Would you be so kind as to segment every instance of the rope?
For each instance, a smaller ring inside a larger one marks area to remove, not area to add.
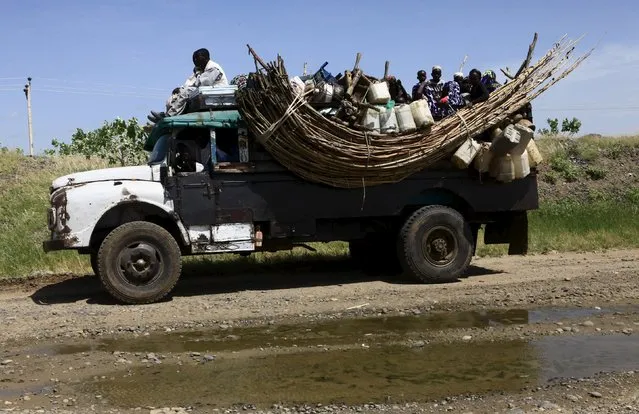
[[[266,142],[271,136],[296,110],[302,106],[304,106],[306,102],[305,97],[313,92],[313,90],[309,90],[296,96],[296,97],[291,103],[286,110],[282,116],[265,131],[265,132],[258,136],[259,143],[265,144]]]

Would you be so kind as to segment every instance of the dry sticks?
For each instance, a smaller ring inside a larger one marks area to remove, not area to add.
[[[249,128],[276,160],[304,179],[336,187],[351,188],[397,182],[451,155],[468,136],[475,136],[505,121],[525,105],[574,70],[593,50],[576,59],[571,54],[579,40],[569,41],[564,37],[558,42],[533,66],[527,68],[536,40],[536,35],[527,57],[517,74],[510,82],[493,92],[487,101],[459,110],[456,116],[450,116],[438,122],[428,130],[380,135],[375,135],[354,129],[326,117],[312,107],[308,102],[293,91],[282,59],[279,55],[276,62],[265,63],[249,46],[249,51],[262,69],[251,75],[255,81],[251,86],[237,91],[239,109]]]

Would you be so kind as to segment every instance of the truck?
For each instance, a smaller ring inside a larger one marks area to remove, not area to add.
[[[481,227],[484,244],[509,244],[508,255],[524,255],[528,248],[528,212],[538,208],[537,174],[534,169],[524,178],[505,183],[480,175],[471,169],[457,169],[447,160],[440,161],[398,182],[362,188],[338,188],[302,179],[273,158],[251,134],[237,109],[225,107],[185,113],[164,118],[155,124],[147,137],[144,149],[150,152],[146,165],[99,169],[66,175],[52,181],[47,221],[51,236],[42,243],[45,251],[73,250],[90,257],[91,266],[106,290],[121,303],[136,304],[156,302],[172,292],[181,274],[183,256],[230,253],[245,255],[286,250],[311,243],[348,241],[350,256],[361,263],[392,268],[419,283],[440,283],[454,281],[464,275],[475,252]]]

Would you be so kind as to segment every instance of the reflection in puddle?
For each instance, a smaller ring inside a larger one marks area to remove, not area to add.
[[[533,348],[525,342],[508,342],[503,344],[490,343],[452,346],[440,345],[415,348],[393,346],[333,351],[310,351],[291,354],[276,354],[246,358],[219,358],[215,362],[197,365],[190,363],[181,366],[167,364],[132,369],[130,377],[124,372],[113,374],[111,379],[85,383],[83,391],[107,396],[112,403],[130,407],[149,405],[193,405],[226,406],[238,403],[248,403],[266,406],[276,403],[347,403],[418,401],[469,392],[488,392],[494,390],[516,390],[536,380],[536,365]]]
[[[436,312],[423,315],[382,317],[355,319],[341,319],[308,324],[267,326],[193,331],[168,333],[156,333],[145,337],[129,338],[104,338],[91,342],[68,345],[56,345],[30,350],[35,354],[68,354],[93,351],[164,352],[216,352],[258,348],[263,347],[278,347],[352,344],[365,339],[370,342],[390,342],[419,337],[419,333],[446,329],[479,328],[493,326],[547,322],[586,317],[621,310],[627,311],[632,308],[607,309],[601,310],[589,308],[547,308],[531,310],[517,309],[482,311],[454,312]]]
[[[515,392],[526,386],[536,386],[556,377],[585,377],[604,371],[639,369],[639,336],[605,336],[549,337],[532,341],[515,341],[428,345],[420,348],[397,346],[372,346],[368,349],[360,348],[328,351],[304,350],[290,354],[270,354],[255,357],[219,358],[213,362],[200,364],[186,360],[183,365],[163,364],[116,372],[101,380],[84,382],[83,391],[107,396],[112,403],[126,407],[149,405],[203,405],[219,407],[249,403],[264,407],[277,403],[288,404],[341,403],[354,404],[390,402],[418,402],[469,393],[477,394],[494,391]]]

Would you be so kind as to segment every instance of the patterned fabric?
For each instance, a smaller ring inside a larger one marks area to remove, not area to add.
[[[443,116],[442,110],[444,109],[443,106],[439,105],[439,102],[442,97],[443,88],[443,84],[441,81],[436,83],[432,80],[427,82],[424,94],[428,102],[431,113],[435,119],[441,119]]]
[[[490,70],[487,70],[482,77],[481,82],[485,85],[489,92],[490,94],[498,88],[502,86],[496,79],[496,75],[494,71]]]
[[[243,88],[247,86],[248,78],[249,77],[245,74],[239,74],[232,78],[231,82],[229,83],[232,85],[237,85],[238,89],[238,90]]]
[[[454,114],[454,112],[464,105],[464,101],[461,93],[461,89],[459,83],[455,81],[449,81],[444,85],[444,89],[448,91],[448,105],[443,106],[442,111],[443,116],[446,116]]]

